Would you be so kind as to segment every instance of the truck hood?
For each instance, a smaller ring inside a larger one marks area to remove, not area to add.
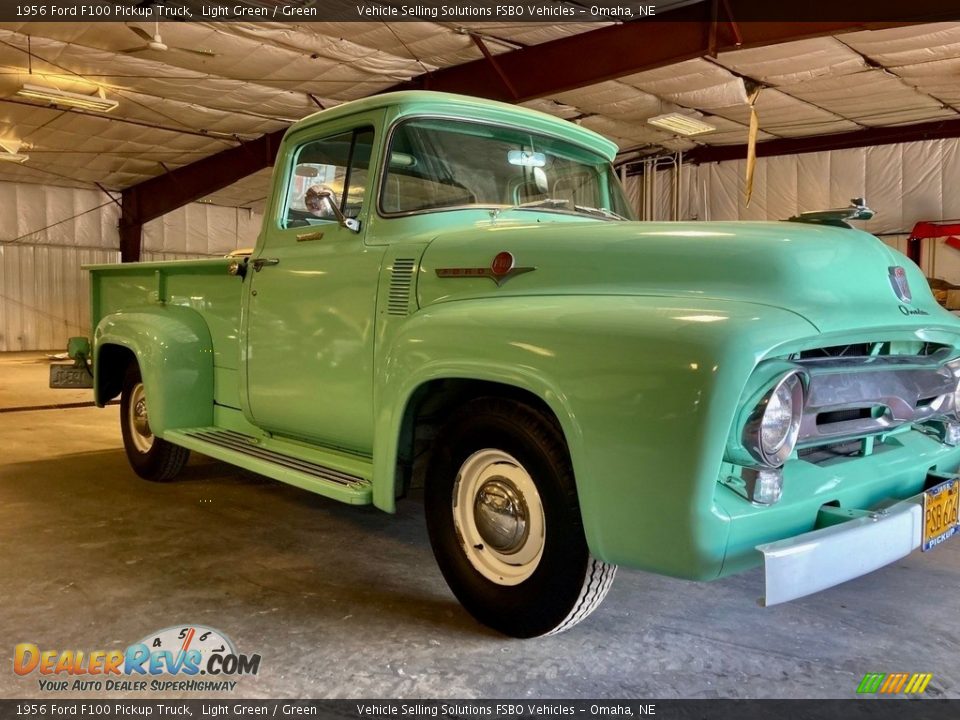
[[[705,301],[730,300],[774,306],[799,314],[824,333],[878,327],[960,324],[936,303],[918,267],[869,233],[836,227],[784,222],[774,223],[525,222],[503,219],[435,237],[423,255],[417,298],[421,307],[439,302],[493,296],[592,294],[610,294],[698,298]],[[896,295],[890,273],[897,266],[904,267],[912,298],[907,302]],[[502,277],[489,270],[496,255],[508,251],[514,258],[514,273]]]

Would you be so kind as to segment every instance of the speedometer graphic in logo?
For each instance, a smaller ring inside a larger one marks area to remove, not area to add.
[[[140,642],[148,647],[151,652],[162,651],[168,651],[175,655],[192,651],[198,651],[203,659],[197,665],[204,667],[212,654],[236,655],[236,651],[232,642],[227,636],[215,629],[207,626],[196,624],[173,626],[158,631],[143,638]]]

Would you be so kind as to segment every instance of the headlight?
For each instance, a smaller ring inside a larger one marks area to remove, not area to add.
[[[765,394],[754,410],[744,429],[743,443],[753,457],[762,464],[769,467],[780,467],[793,451],[799,431],[804,402],[803,382],[799,371],[791,371],[781,377],[769,392]]]

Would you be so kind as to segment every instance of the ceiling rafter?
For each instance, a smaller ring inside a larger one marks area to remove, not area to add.
[[[756,149],[758,157],[767,157],[863,147],[947,138],[960,137],[960,118],[949,119],[909,125],[867,128],[862,130],[806,137],[784,138],[758,143]],[[696,164],[746,158],[746,145],[702,146],[685,153],[685,162]]]
[[[201,132],[140,101],[136,96],[154,99],[161,105],[170,104],[175,108],[189,107],[191,103],[139,89],[134,90],[113,86],[106,86],[106,90],[147,111],[161,116],[175,123],[177,127],[161,126],[167,130],[195,134]],[[90,79],[97,75],[80,72],[48,59],[31,50],[0,39],[0,45],[25,53],[32,66],[34,59],[58,71],[53,73],[43,69],[31,68],[26,74],[43,78],[67,76],[76,77],[79,81],[101,86]],[[205,110],[226,117],[238,114],[261,120],[280,122],[290,122],[290,118],[278,117],[246,111],[229,110],[206,106]],[[73,44],[50,37],[49,42],[53,42],[65,48]],[[103,117],[120,122],[129,119],[115,114]],[[30,36],[16,32],[12,34],[24,38],[29,47]],[[209,131],[211,137],[228,135],[228,133]],[[191,81],[198,82],[203,78],[194,77]],[[94,49],[84,45],[79,47]],[[17,75],[25,74],[18,70]]]
[[[485,58],[437,70],[395,85],[387,90],[419,89],[458,92],[509,102],[521,102],[577,89],[601,82],[719,52],[851,31],[894,26],[902,23],[825,22],[750,22],[737,24],[740,39],[739,43],[727,23],[711,20],[709,4],[700,3],[664,13],[656,22],[635,21],[606,26],[596,30],[514,50],[497,56],[498,66],[513,81],[517,94],[516,100]]]
[[[842,40],[840,37],[835,39],[842,44],[851,52],[862,58],[869,67],[881,70],[896,78],[905,85],[940,102],[944,109],[949,109],[960,114],[960,108],[952,104],[945,101],[928,91],[922,91],[894,71],[894,68],[886,67],[876,61],[868,55],[858,50]]]
[[[158,79],[166,81],[181,80],[194,84],[210,81],[252,86],[279,92],[292,92],[281,88],[275,88],[264,80],[240,79],[196,71],[187,76],[155,75],[112,75],[94,72],[78,71],[59,62],[55,62],[28,48],[31,36],[20,31],[3,28],[8,36],[18,39],[16,43],[0,39],[0,45],[26,54],[30,63],[45,65],[47,69],[34,67],[28,72],[18,70],[1,74],[22,75],[32,74],[41,77],[75,77],[78,81],[104,87],[106,91],[116,94],[131,103],[158,115],[165,116],[161,111],[143,104],[136,96],[153,99],[161,104],[171,104],[176,109],[193,105],[190,101],[155,93],[143,87],[125,88],[106,81],[120,79],[134,79],[141,80]],[[288,123],[293,122],[291,118],[208,104],[203,109],[224,117],[239,115],[261,120]],[[102,48],[54,37],[44,37],[45,42],[56,44],[58,50],[77,48],[86,51],[103,52]],[[127,61],[141,63],[145,67],[180,67],[162,65],[153,59],[127,57]],[[112,113],[108,118],[122,121],[123,117]],[[180,123],[177,119],[166,116],[171,122]],[[4,67],[17,68],[7,62]],[[309,93],[296,91],[308,98]],[[185,132],[192,129],[188,126],[184,126]]]
[[[860,128],[866,127],[859,122],[809,101],[795,96],[785,91],[781,88],[777,86],[754,78],[726,66],[718,58],[706,57],[704,59],[726,70],[735,76],[740,77],[760,87],[778,92],[796,101],[834,117],[839,121],[845,121],[853,124]],[[783,137],[773,132],[768,129],[764,129],[765,132],[776,137]]]
[[[57,113],[49,122],[54,122],[65,114],[78,115],[104,121],[130,125],[177,134],[201,137],[209,140],[233,144],[242,143],[243,139],[238,139],[235,135],[216,131],[195,130],[188,128],[167,126],[124,117],[108,116],[101,113],[75,108],[59,108],[53,111]],[[19,105],[44,110],[52,109],[45,106],[23,100],[19,100],[11,98],[0,98],[0,103]]]
[[[473,33],[468,33],[471,39],[500,78],[510,93],[513,99],[517,100],[518,95],[515,87],[507,74],[502,69],[497,61],[496,57],[492,55],[481,37]]]

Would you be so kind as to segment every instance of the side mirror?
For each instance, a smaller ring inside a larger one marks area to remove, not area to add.
[[[242,259],[232,261],[228,266],[227,271],[229,275],[244,278],[246,274],[247,265],[248,261],[246,257]]]
[[[352,231],[359,233],[360,229],[360,222],[354,218],[347,218],[340,209],[333,194],[330,190],[325,189],[317,192],[317,197],[327,202],[337,219],[339,225]]]

